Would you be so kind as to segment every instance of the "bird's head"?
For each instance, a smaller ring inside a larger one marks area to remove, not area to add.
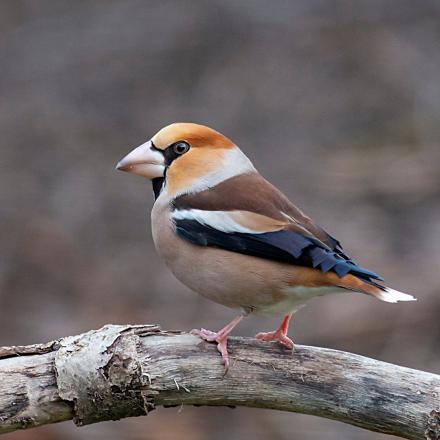
[[[208,127],[192,123],[174,123],[163,128],[148,141],[133,150],[117,164],[116,169],[129,172],[153,180],[153,188],[157,197],[161,190],[165,187],[167,193],[172,196],[188,192],[196,192],[214,185],[233,176],[254,170],[250,161],[232,141],[218,132]]]

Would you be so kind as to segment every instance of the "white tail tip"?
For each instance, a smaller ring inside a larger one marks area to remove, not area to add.
[[[400,301],[414,301],[418,300],[413,296],[393,289],[387,287],[386,286],[385,291],[380,290],[376,295],[377,298],[386,302],[392,303],[396,303]]]

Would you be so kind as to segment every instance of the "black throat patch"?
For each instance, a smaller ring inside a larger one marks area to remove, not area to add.
[[[165,177],[160,177],[152,179],[152,186],[155,198],[155,200],[159,197],[165,181]]]

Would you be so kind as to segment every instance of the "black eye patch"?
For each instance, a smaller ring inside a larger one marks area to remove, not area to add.
[[[190,149],[190,145],[185,141],[178,141],[170,145],[164,150],[158,149],[155,145],[151,140],[151,149],[155,151],[159,151],[164,157],[164,161],[167,169],[175,159],[184,154]],[[156,178],[152,180],[154,194],[156,200],[158,198],[164,185],[166,177],[166,168],[164,177]]]
[[[184,154],[190,149],[190,145],[184,141],[178,141],[168,146],[165,150],[160,150],[165,158],[165,164],[167,167],[170,166],[173,161]],[[151,148],[157,149],[153,144]]]

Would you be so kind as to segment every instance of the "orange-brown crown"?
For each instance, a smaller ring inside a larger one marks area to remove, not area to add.
[[[163,150],[173,143],[180,141],[185,141],[192,147],[196,148],[205,147],[229,149],[234,147],[234,143],[224,135],[206,126],[193,123],[173,123],[163,128],[153,136],[152,141],[156,148]]]

